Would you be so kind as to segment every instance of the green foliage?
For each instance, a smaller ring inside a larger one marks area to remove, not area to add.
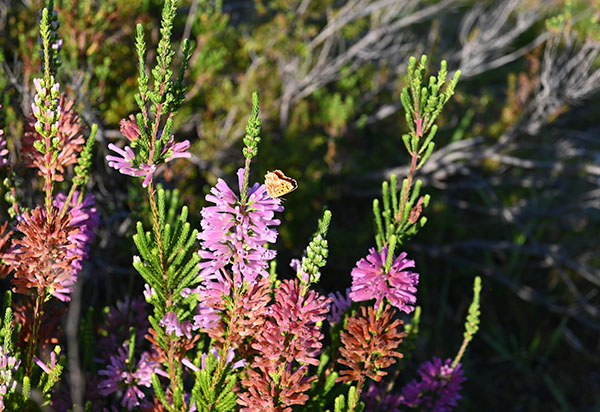
[[[378,199],[373,200],[373,210],[375,226],[375,237],[376,243],[379,249],[390,244],[393,237],[398,245],[404,244],[406,240],[415,235],[427,222],[427,218],[421,215],[422,209],[428,206],[430,199],[429,195],[419,197],[422,183],[421,180],[417,180],[409,198],[408,196],[409,190],[408,179],[404,179],[402,189],[399,194],[397,191],[397,178],[395,174],[390,177],[390,184],[386,181],[382,183],[383,212]],[[399,205],[404,205],[401,209]]]
[[[183,83],[184,74],[192,54],[192,45],[186,38],[183,42],[182,57],[178,74],[175,78],[172,67],[173,59],[175,54],[171,42],[173,23],[177,10],[177,0],[165,0],[161,17],[160,39],[158,43],[156,55],[156,65],[151,71],[153,86],[152,90],[148,86],[150,78],[146,72],[145,58],[146,48],[142,24],[137,24],[135,45],[138,59],[138,92],[135,97],[140,111],[135,117],[136,122],[140,131],[140,138],[131,142],[131,147],[136,149],[136,162],[141,163],[158,164],[164,161],[173,154],[170,150],[162,150],[170,139],[173,125],[173,118],[183,102],[186,89]]]
[[[410,57],[407,72],[407,86],[402,89],[401,101],[405,111],[406,119],[412,135],[407,148],[410,153],[416,152],[420,154],[424,151],[429,153],[434,149],[430,149],[431,141],[435,133],[433,126],[436,119],[444,106],[453,94],[460,75],[460,71],[456,72],[452,80],[447,84],[447,74],[446,62],[442,61],[437,77],[431,76],[427,85],[425,81],[425,75],[427,56],[423,55],[417,66],[415,57]],[[421,145],[419,139],[431,131],[432,132]],[[424,158],[421,163],[425,161],[427,156],[423,156]]]
[[[300,270],[297,275],[301,282],[307,286],[313,283],[317,283],[320,278],[320,268],[324,267],[326,263],[328,255],[328,242],[326,238],[330,223],[332,214],[329,210],[325,210],[322,219],[319,219],[318,230],[306,249],[303,258],[302,258]]]
[[[421,317],[421,306],[416,306],[410,322],[404,325],[404,330],[406,334],[399,346],[397,350],[398,352],[403,354],[402,362],[399,363],[399,368],[403,369],[409,359],[411,359],[414,351],[416,347],[416,343],[419,332],[419,328]]]
[[[92,153],[98,128],[97,124],[93,124],[91,130],[90,134],[83,149],[80,154],[77,164],[74,169],[75,175],[73,178],[73,184],[79,186],[85,186],[89,180],[89,176],[90,168],[92,163],[93,153]]]
[[[334,412],[361,412],[365,409],[365,404],[358,400],[359,395],[357,390],[355,386],[350,386],[349,388],[347,398],[343,394],[338,396],[335,400],[334,407]],[[330,412],[329,410],[326,412]]]
[[[258,154],[258,145],[260,141],[261,120],[259,110],[259,100],[257,91],[252,93],[252,111],[250,116],[247,121],[246,130],[246,134],[243,140],[245,146],[243,149],[243,154],[246,159],[244,177],[240,196],[242,205],[246,203],[248,196],[248,186],[250,170],[250,163],[252,158]]]
[[[213,353],[208,353],[205,357],[205,367],[201,368],[200,356],[196,361],[194,365],[200,369],[195,372],[195,384],[192,390],[192,401],[195,402],[199,412],[222,412],[233,411],[237,405],[236,401],[237,397],[233,389],[237,380],[237,374],[232,370],[230,362],[222,369],[218,368],[219,360]],[[217,375],[219,369],[221,372]],[[225,354],[220,355],[225,357]]]
[[[258,145],[260,142],[260,136],[261,119],[259,115],[259,100],[257,92],[252,92],[252,112],[247,122],[245,137],[242,139],[245,146],[243,149],[243,154],[246,159],[251,159],[258,154]]]
[[[45,401],[41,406],[49,405],[53,395],[52,390],[54,386],[60,379],[61,374],[64,368],[64,365],[66,361],[66,356],[60,356],[61,352],[60,348],[57,344],[54,349],[54,353],[60,360],[53,365],[49,361],[46,365],[50,372],[43,371],[39,382],[39,386],[41,389],[42,395]]]
[[[182,301],[181,292],[184,288],[192,287],[200,281],[197,279],[199,258],[194,248],[198,230],[191,230],[190,222],[187,222],[188,209],[184,205],[179,214],[175,214],[174,210],[179,201],[178,194],[167,195],[164,189],[158,189],[158,202],[157,219],[158,231],[144,232],[142,222],[137,222],[137,233],[132,237],[142,257],[134,257],[134,266],[147,283],[152,287],[155,292],[149,301],[154,307],[153,327],[159,334],[160,342],[166,345],[165,335],[162,328],[158,327],[158,323],[168,311],[178,307],[177,303]],[[185,311],[176,313],[180,321],[189,313]]]
[[[469,307],[465,327],[464,337],[462,345],[457,355],[453,361],[452,366],[454,369],[460,361],[467,347],[479,329],[480,317],[480,293],[482,288],[481,279],[478,275],[474,280],[473,293],[473,299]]]

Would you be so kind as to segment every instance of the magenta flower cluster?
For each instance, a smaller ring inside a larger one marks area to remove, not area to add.
[[[406,253],[402,253],[397,257],[393,256],[390,270],[386,272],[385,265],[388,251],[387,247],[383,247],[381,253],[372,248],[368,256],[358,261],[356,267],[351,271],[352,283],[350,298],[356,302],[376,299],[375,306],[379,308],[385,298],[394,306],[407,313],[412,313],[416,301],[416,287],[420,276],[407,269],[415,267],[415,262],[406,258]]]
[[[109,166],[115,168],[122,174],[131,176],[144,178],[142,186],[147,188],[153,177],[154,173],[161,162],[168,162],[177,158],[188,158],[192,155],[187,151],[191,143],[187,140],[176,144],[172,135],[160,151],[160,162],[155,161],[152,151],[149,155],[147,161],[143,161],[137,158],[135,153],[131,147],[127,146],[121,148],[111,143],[107,147],[119,156],[111,155],[106,156]],[[121,121],[121,132],[129,141],[134,142],[141,137],[140,130],[133,116],[129,118]],[[160,139],[160,132],[157,138]]]
[[[145,395],[140,387],[145,387],[149,388],[152,384],[152,374],[156,373],[164,376],[164,372],[159,368],[160,364],[149,359],[150,356],[148,352],[143,353],[136,365],[130,365],[129,360],[127,343],[119,348],[116,355],[110,356],[110,362],[106,369],[97,372],[101,375],[105,377],[100,383],[98,388],[101,395],[107,396],[113,393],[122,393],[122,397],[121,406],[126,407],[130,411],[139,406],[148,406],[152,403],[145,401]]]
[[[402,393],[404,400],[404,404],[420,410],[426,410],[436,412],[447,412],[451,411],[461,397],[460,392],[462,388],[462,384],[465,380],[460,362],[455,369],[451,367],[451,358],[443,362],[440,358],[434,357],[432,361],[425,362],[419,367],[418,372],[421,380],[413,380],[403,388]]]
[[[71,262],[74,277],[81,270],[83,261],[88,258],[91,243],[95,236],[95,230],[99,225],[100,221],[99,214],[95,206],[95,200],[93,195],[89,194],[80,200],[78,191],[74,191],[73,195],[69,203],[66,207],[71,219],[70,224],[78,228],[77,232],[70,235],[69,239],[75,246],[67,251],[67,256],[79,256]],[[60,210],[64,207],[67,196],[60,192],[53,200],[53,205]]]
[[[253,284],[258,277],[268,277],[267,269],[268,262],[275,257],[276,252],[265,247],[265,243],[275,243],[277,236],[277,232],[273,227],[279,225],[280,221],[274,218],[275,212],[282,212],[283,208],[279,199],[275,199],[268,195],[265,185],[254,184],[248,191],[248,200],[242,205],[239,196],[235,194],[223,180],[219,179],[205,199],[215,205],[203,208],[201,225],[203,230],[198,235],[202,248],[199,253],[203,260],[200,264],[200,275],[203,280],[214,279],[227,264],[231,263],[235,281],[238,285],[245,281]],[[238,186],[241,194],[244,178],[244,169],[238,169]]]

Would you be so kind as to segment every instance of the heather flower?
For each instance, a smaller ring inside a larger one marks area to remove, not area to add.
[[[4,135],[4,130],[0,129],[0,167],[6,166],[10,163],[9,158],[9,151],[7,148],[7,143],[6,139]]]
[[[230,364],[233,360],[235,356],[235,352],[233,348],[229,348],[229,349],[225,358],[225,365]],[[246,364],[246,359],[242,359],[232,364],[232,369],[236,369],[243,368]],[[217,348],[213,347],[208,352],[213,355],[217,361],[220,361],[221,357]],[[206,369],[206,360],[207,354],[203,352],[201,359],[201,365],[203,369]]]
[[[308,365],[318,365],[317,357],[322,347],[321,341],[323,337],[318,324],[325,319],[329,303],[329,299],[310,290],[303,294],[299,279],[283,281],[277,290],[274,302],[269,308],[268,318],[251,347],[258,352],[252,363],[252,369],[248,370],[248,377],[241,382],[247,389],[238,399],[239,404],[245,406],[241,411],[260,411],[264,410],[291,411],[291,405],[302,405],[308,400],[307,391],[316,376],[306,377]]]
[[[420,377],[420,381],[413,380],[402,389],[405,404],[411,407],[435,412],[446,412],[451,411],[461,397],[460,392],[462,388],[462,384],[465,380],[460,362],[455,369],[451,367],[451,358],[443,362],[440,358],[434,357],[432,361],[429,361],[422,364],[417,371]]]
[[[327,317],[330,324],[338,323],[342,318],[342,317],[347,310],[351,308],[352,301],[349,295],[351,289],[347,288],[344,294],[338,291],[334,293],[331,293],[328,295],[331,300],[330,311]]]
[[[275,381],[273,376],[263,369],[247,371],[248,378],[241,383],[248,386],[248,391],[240,394],[238,398],[238,405],[244,406],[239,410],[242,412],[261,412],[265,411],[274,412],[292,412],[292,405],[304,405],[308,399],[308,395],[304,394],[311,388],[311,382],[317,378],[307,376],[308,365],[303,365],[293,371],[291,363],[280,370]]]
[[[34,356],[33,360],[45,373],[50,375],[55,368],[56,366],[56,354],[53,350],[50,354],[50,366],[46,365],[43,361],[38,358]]]
[[[366,259],[360,259],[351,273],[353,279],[350,296],[353,301],[364,301],[376,298],[375,307],[379,308],[385,298],[394,306],[407,313],[411,313],[414,309],[416,288],[419,275],[406,269],[414,268],[415,264],[413,260],[406,259],[406,253],[401,253],[398,257],[394,257],[389,273],[385,271],[385,264],[387,257],[387,247],[383,247],[381,254],[372,248]]]
[[[190,322],[186,321],[179,322],[177,315],[172,311],[168,311],[165,315],[160,322],[160,325],[164,327],[167,334],[176,333],[174,334],[178,337],[186,336],[189,340],[193,336],[191,335],[192,325]]]
[[[117,169],[120,173],[131,176],[144,178],[142,186],[147,187],[150,183],[159,164],[168,162],[176,158],[188,158],[192,155],[186,151],[190,148],[190,142],[187,140],[176,144],[172,135],[162,147],[160,154],[157,158],[153,155],[154,149],[151,150],[146,161],[135,157],[136,155],[131,146],[126,146],[122,149],[111,143],[107,147],[118,154],[118,156],[112,155],[106,156],[109,166]],[[141,136],[141,132],[134,116],[130,115],[128,119],[121,120],[120,127],[121,132],[130,142],[135,143]],[[157,138],[160,139],[162,132],[159,132]]]
[[[17,382],[13,378],[13,374],[16,372],[20,365],[20,361],[18,360],[8,352],[7,352],[3,346],[0,346],[0,410],[4,410],[4,398],[7,394],[15,391]]]
[[[51,208],[48,216],[44,207],[38,207],[31,212],[25,212],[17,225],[17,231],[23,234],[22,238],[13,240],[10,250],[4,255],[4,259],[11,267],[14,272],[13,286],[16,293],[29,294],[35,290],[38,295],[48,293],[63,301],[69,301],[70,286],[77,280],[73,274],[73,262],[81,257],[69,251],[77,246],[71,238],[80,230],[75,226],[71,224],[71,217],[67,215],[61,216],[57,208]]]
[[[156,165],[150,164],[140,163],[136,165],[135,153],[133,151],[129,146],[125,146],[124,150],[111,143],[107,147],[117,153],[122,157],[110,155],[106,156],[109,166],[116,169],[123,174],[136,177],[144,177],[142,185],[143,187],[147,187],[151,180],[156,169]]]
[[[110,307],[101,328],[103,332],[98,344],[98,352],[104,360],[108,360],[110,355],[115,353],[120,346],[130,337],[130,328],[133,327],[136,332],[136,348],[140,347],[144,341],[144,337],[149,326],[148,315],[148,304],[140,297],[133,299],[126,297],[123,301],[118,301],[115,306]]]
[[[337,362],[350,368],[341,371],[337,381],[348,382],[355,381],[364,382],[365,377],[378,381],[388,373],[382,370],[395,363],[397,358],[402,358],[402,354],[396,351],[405,334],[402,330],[402,321],[392,319],[393,310],[389,305],[385,305],[381,314],[378,318],[373,307],[361,307],[361,312],[349,318],[345,329],[341,334],[340,358]]]
[[[144,399],[145,395],[139,387],[151,387],[151,383],[152,373],[161,373],[158,363],[150,360],[147,352],[143,353],[135,368],[129,365],[127,344],[125,344],[117,350],[117,354],[110,357],[110,363],[106,369],[98,371],[99,375],[107,377],[99,383],[98,389],[101,395],[106,396],[116,392],[123,397],[120,405],[125,407],[130,410],[141,405],[140,401]]]
[[[243,357],[251,350],[249,346],[251,338],[261,331],[266,320],[266,316],[271,298],[271,283],[269,278],[259,278],[256,283],[247,285],[243,288],[234,287],[233,279],[223,270],[210,280],[202,282],[200,286],[192,291],[184,291],[188,293],[197,293],[199,302],[197,306],[194,327],[205,332],[218,343],[221,343],[226,330],[232,346]],[[227,305],[226,300],[235,301],[235,305]],[[228,319],[227,324],[221,319]]]
[[[382,411],[389,412],[403,412],[404,399],[402,395],[398,394],[388,393],[386,389],[387,384],[376,384],[371,381],[367,389],[363,394],[361,398],[365,404],[365,412],[378,412]]]
[[[74,109],[74,102],[62,95],[57,101],[57,114],[52,114],[47,111],[45,115],[49,118],[56,118],[55,129],[55,135],[59,139],[58,154],[55,161],[40,153],[34,146],[34,142],[46,138],[40,134],[41,123],[39,119],[42,115],[40,107],[34,103],[32,107],[33,117],[25,118],[24,131],[21,150],[26,167],[37,168],[40,175],[49,175],[53,181],[63,181],[66,166],[77,163],[79,154],[82,150],[85,143],[83,132],[84,127],[79,116]]]
[[[275,257],[276,252],[265,247],[265,243],[272,243],[276,242],[277,232],[271,227],[279,225],[280,221],[274,218],[274,212],[284,211],[279,199],[274,199],[269,196],[264,185],[256,184],[249,189],[247,204],[242,204],[239,197],[233,192],[223,180],[219,179],[217,184],[206,197],[206,200],[216,205],[203,208],[201,225],[203,230],[199,233],[198,238],[201,242],[202,249],[199,253],[203,260],[200,264],[200,276],[204,279],[209,279],[217,275],[228,263],[232,263],[232,267],[235,278],[235,284],[240,285],[243,280],[253,284],[258,277],[267,277],[268,262]],[[238,185],[241,193],[244,177],[244,169],[238,169]]]
[[[173,135],[171,137],[162,149],[161,153],[164,157],[165,162],[168,162],[174,159],[179,158],[190,158],[192,154],[186,151],[190,148],[190,143],[187,139],[182,142],[175,143]]]
[[[76,246],[68,251],[68,255],[77,256],[77,258],[71,263],[74,270],[74,275],[82,269],[82,261],[87,258],[90,249],[89,245],[95,236],[94,230],[99,224],[99,214],[94,205],[94,197],[91,193],[80,201],[78,191],[74,191],[72,198],[66,209],[71,217],[71,225],[80,228],[78,232],[71,234],[69,239]],[[53,205],[61,211],[63,207],[67,196],[60,192],[53,200]]]
[[[262,333],[258,336],[252,347],[260,352],[262,366],[268,364],[276,367],[281,361],[305,363],[313,365],[319,364],[316,358],[322,346],[321,340],[323,336],[317,323],[325,319],[328,309],[329,299],[319,295],[310,289],[304,296],[301,292],[301,286],[298,279],[283,281],[277,290],[275,297],[275,303],[269,307],[269,318],[263,327]],[[283,335],[287,339],[280,339]]]

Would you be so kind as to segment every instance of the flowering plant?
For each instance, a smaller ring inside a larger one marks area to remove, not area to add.
[[[411,158],[410,170],[399,191],[395,175],[382,185],[382,203],[374,200],[375,245],[351,272],[352,287],[326,296],[317,289],[328,258],[328,230],[333,215],[326,210],[302,258],[291,263],[297,277],[288,280],[278,275],[273,248],[285,204],[264,183],[251,183],[252,159],[258,155],[261,125],[258,96],[254,92],[242,152],[246,163],[237,172],[237,187],[233,189],[220,178],[205,199],[211,204],[200,211],[200,232],[188,222],[189,211],[175,191],[166,190],[155,183],[164,163],[191,156],[188,141],[176,143],[172,134],[174,118],[185,97],[184,75],[193,47],[184,39],[178,75],[174,76],[171,36],[177,9],[177,0],[165,0],[154,68],[148,74],[143,26],[137,25],[136,45],[139,67],[137,103],[139,112],[121,121],[121,131],[128,144],[122,147],[109,143],[108,165],[125,175],[141,178],[149,206],[150,226],[138,221],[133,239],[137,252],[131,263],[145,282],[144,300],[132,298],[107,311],[97,344],[94,366],[86,370],[86,394],[62,393],[59,383],[65,363],[57,324],[87,255],[99,218],[92,195],[84,196],[96,129],[93,125],[87,141],[83,124],[56,82],[60,42],[56,37],[57,18],[50,1],[42,12],[40,26],[44,75],[34,81],[36,94],[22,143],[24,166],[37,169],[43,180],[44,203],[27,210],[14,195],[11,199],[14,232],[4,223],[1,239],[2,275],[9,278],[16,300],[7,292],[0,336],[0,410],[30,410],[49,404],[56,410],[80,409],[86,400],[86,410],[211,411],[318,411],[407,410],[416,409],[446,411],[457,404],[464,375],[460,360],[478,328],[480,281],[476,278],[463,344],[454,360],[434,358],[417,368],[418,378],[402,385],[399,378],[418,332],[420,309],[416,304],[419,280],[415,262],[398,249],[427,222],[422,210],[429,204],[429,196],[420,196],[421,182],[414,177],[433,151],[437,117],[453,93],[460,73],[448,82],[445,62],[436,76],[425,81],[426,58],[409,62],[406,88],[400,94],[411,132],[402,137]],[[5,141],[0,139],[1,167],[12,168]],[[71,177],[69,194],[55,193],[55,184]],[[93,329],[84,321],[83,330]]]

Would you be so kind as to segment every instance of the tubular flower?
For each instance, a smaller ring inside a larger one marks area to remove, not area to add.
[[[150,360],[147,352],[143,353],[135,368],[129,364],[127,343],[117,350],[117,356],[110,356],[110,363],[107,368],[98,372],[98,374],[107,377],[99,383],[98,389],[101,395],[106,396],[116,392],[124,395],[120,404],[130,410],[141,405],[140,401],[144,399],[145,395],[140,388],[140,386],[149,387],[152,385],[152,374],[161,372],[158,363]]]
[[[341,357],[337,362],[350,368],[341,371],[337,381],[347,382],[363,380],[365,376],[379,382],[387,373],[383,370],[396,362],[396,358],[403,358],[402,354],[395,351],[405,335],[401,328],[403,322],[399,320],[392,320],[393,310],[389,305],[385,305],[381,314],[378,318],[373,307],[361,307],[361,312],[349,318],[345,329],[341,334],[341,342],[340,353]]]
[[[419,274],[408,271],[407,268],[414,268],[415,264],[413,260],[406,259],[406,253],[401,253],[398,257],[394,257],[389,273],[385,271],[385,264],[387,257],[387,247],[383,247],[382,252],[378,253],[374,248],[370,249],[369,254],[366,259],[359,260],[356,267],[351,271],[352,283],[350,297],[354,302],[376,299],[375,305],[378,309],[385,298],[394,306],[407,313],[411,313],[414,309],[416,288],[418,282]]]
[[[159,153],[155,157],[154,152],[154,144],[152,144],[153,149],[146,155],[147,160],[139,159],[132,148],[136,145],[126,146],[122,149],[111,143],[107,147],[116,153],[120,156],[108,155],[106,158],[110,167],[117,169],[120,173],[131,176],[144,178],[142,186],[147,187],[152,179],[153,175],[157,168],[161,163],[166,163],[176,158],[188,158],[192,155],[186,151],[190,148],[190,142],[186,140],[182,142],[175,143],[173,135],[162,147]],[[120,120],[120,131],[130,142],[134,143],[141,138],[141,132],[133,114],[127,119]],[[158,139],[160,139],[161,132],[158,132]]]
[[[78,246],[71,240],[72,236],[78,233],[79,229],[71,223],[70,215],[59,216],[59,210],[53,207],[47,217],[45,208],[39,206],[30,213],[24,212],[16,229],[24,235],[21,239],[13,240],[10,250],[5,254],[4,259],[11,267],[14,272],[13,286],[15,292],[25,294],[36,293],[40,295],[47,291],[62,301],[69,301],[70,286],[75,282],[76,278],[73,274],[73,262],[81,257],[69,251]]]
[[[265,369],[261,368],[258,370],[248,370],[248,378],[241,383],[248,386],[248,391],[240,394],[238,398],[238,404],[242,406],[241,412],[292,412],[292,405],[303,405],[308,399],[308,395],[304,394],[311,387],[311,383],[316,377],[309,378],[305,376],[307,372],[308,365],[302,365],[293,372],[290,363],[279,374],[277,383],[273,378]]]
[[[109,166],[116,169],[123,174],[136,177],[144,177],[144,180],[142,184],[143,187],[147,187],[151,180],[156,169],[156,165],[136,162],[135,154],[129,146],[125,146],[124,150],[111,143],[107,147],[121,156],[121,157],[110,155],[106,156]]]
[[[263,327],[271,298],[271,283],[269,278],[259,278],[256,283],[247,285],[243,288],[236,288],[232,278],[223,271],[211,280],[202,282],[201,286],[193,290],[185,290],[185,294],[196,293],[199,301],[194,318],[194,329],[200,329],[216,341],[215,346],[219,347],[223,341],[226,329],[232,346],[239,353],[241,357],[245,357],[251,349],[249,345],[252,337],[256,335]],[[237,302],[233,305],[226,305],[227,300]],[[226,325],[222,319],[230,319]]]
[[[78,155],[83,148],[85,141],[83,133],[84,127],[79,116],[74,110],[74,102],[67,99],[65,95],[62,95],[58,102],[57,110],[59,114],[59,119],[56,125],[57,129],[56,136],[59,140],[58,156],[55,161],[50,162],[50,171],[47,167],[45,156],[34,147],[34,142],[43,138],[36,128],[39,107],[33,104],[32,108],[34,116],[25,119],[24,132],[21,149],[25,166],[32,168],[39,168],[39,175],[45,175],[49,173],[53,181],[64,181],[63,175],[66,166],[77,163]]]
[[[95,236],[94,230],[99,224],[99,214],[94,205],[94,196],[91,194],[87,195],[83,200],[79,201],[79,191],[74,191],[72,198],[66,209],[71,217],[71,224],[79,229],[79,231],[70,235],[69,239],[77,246],[69,250],[68,254],[74,256],[79,256],[72,263],[74,275],[82,269],[82,263],[84,259],[87,259],[90,248],[89,246]],[[67,196],[60,192],[53,201],[53,205],[59,210],[63,208]]]
[[[451,411],[461,397],[460,392],[462,388],[462,384],[465,380],[460,362],[455,369],[451,367],[451,358],[443,362],[435,356],[432,361],[423,363],[418,370],[421,381],[413,380],[402,389],[405,404],[411,407],[436,412],[446,412]]]
[[[274,218],[274,212],[284,211],[279,199],[274,199],[269,196],[264,185],[256,184],[248,190],[248,199],[246,204],[242,204],[237,196],[221,178],[217,184],[206,197],[206,200],[216,205],[203,208],[201,225],[203,230],[198,234],[198,238],[201,242],[202,248],[199,253],[203,260],[200,264],[200,276],[205,280],[216,276],[228,263],[232,263],[232,268],[236,285],[240,286],[243,280],[252,284],[260,277],[268,277],[267,267],[269,261],[275,257],[276,252],[263,247],[265,243],[272,243],[276,242],[277,232],[271,227],[279,225],[280,221]],[[238,175],[239,189],[241,193],[244,176],[244,170],[239,168]]]
[[[258,411],[262,410],[285,411],[291,410],[290,405],[304,404],[308,398],[305,392],[316,377],[306,377],[308,365],[318,365],[317,356],[321,349],[323,336],[317,324],[325,319],[328,309],[329,299],[310,290],[306,294],[302,294],[299,280],[284,280],[276,293],[274,304],[269,307],[269,316],[252,346],[258,352],[252,364],[252,369],[248,371],[248,378],[241,382],[249,391],[240,394],[239,404],[245,406],[242,411]]]
[[[20,365],[20,361],[18,360],[8,352],[6,352],[3,346],[0,346],[0,410],[4,410],[4,398],[7,394],[15,391],[17,382],[12,375],[16,372]]]
[[[175,333],[175,337],[180,337],[184,336],[191,340],[192,323],[185,321],[180,322],[177,317],[177,315],[172,311],[168,311],[160,322],[161,326],[165,327],[165,332],[168,334]]]
[[[7,148],[7,143],[6,139],[4,135],[4,130],[0,129],[0,167],[2,167],[8,165],[10,161],[9,160],[9,151]]]

